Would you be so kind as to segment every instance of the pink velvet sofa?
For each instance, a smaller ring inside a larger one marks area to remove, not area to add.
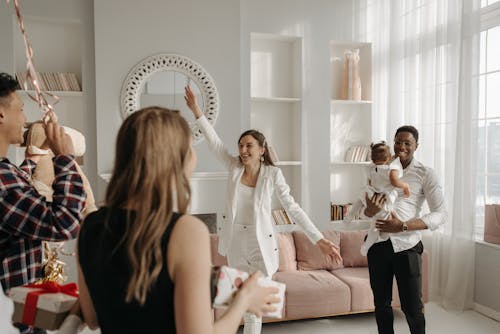
[[[282,319],[263,319],[264,322],[271,322],[333,316],[346,314],[370,312],[374,311],[373,296],[370,286],[367,262],[367,258],[361,255],[359,250],[366,232],[347,232],[323,231],[324,235],[340,247],[343,263],[338,265],[327,258],[311,243],[303,232],[295,231],[293,232],[279,233],[280,266],[278,272],[273,276],[274,280],[285,283],[286,287],[285,299]],[[227,264],[226,258],[217,253],[218,235],[211,235],[211,244],[212,260],[214,265],[223,265]],[[428,294],[427,274],[428,270],[428,254],[425,250],[422,259],[423,279],[423,301],[427,302]],[[393,292],[393,307],[399,307],[400,305],[396,283],[394,281]],[[223,311],[216,310],[215,316],[219,317]]]

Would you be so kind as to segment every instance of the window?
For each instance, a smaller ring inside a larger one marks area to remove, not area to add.
[[[482,27],[480,47],[479,107],[478,124],[478,152],[477,175],[476,210],[475,233],[476,240],[483,240],[484,226],[484,204],[500,204],[500,95],[498,91],[500,84],[500,0],[482,0],[481,27]]]
[[[485,7],[500,1],[500,0],[481,0],[481,7]]]

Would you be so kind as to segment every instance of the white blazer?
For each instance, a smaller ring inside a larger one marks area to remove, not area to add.
[[[273,166],[261,165],[254,194],[254,208],[257,240],[260,247],[268,275],[271,275],[277,271],[279,264],[278,244],[274,229],[271,202],[274,193],[292,221],[299,225],[304,231],[313,244],[323,238],[322,234],[316,227],[290,194],[290,190],[280,169]],[[211,149],[220,161],[224,163],[229,172],[227,188],[226,217],[223,221],[218,231],[219,239],[219,253],[225,256],[234,236],[233,229],[237,206],[237,188],[245,169],[238,157],[232,156],[227,150],[213,128],[208,121],[205,116],[201,116],[197,122]]]

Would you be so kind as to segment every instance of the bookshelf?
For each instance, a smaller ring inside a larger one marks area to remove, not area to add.
[[[84,40],[82,23],[76,20],[59,19],[31,16],[24,16],[23,21],[32,47],[34,51],[34,63],[39,74],[40,85],[45,87],[49,93],[59,96],[60,100],[54,107],[60,124],[76,129],[85,135],[89,132],[87,128],[86,114],[85,83],[83,76]],[[23,39],[16,19],[12,19],[13,63],[14,67],[12,73],[17,75],[26,73],[26,53]],[[26,91],[17,91],[25,104],[24,110],[29,121],[35,121],[41,118],[36,102],[31,100],[28,94],[34,95],[34,91],[30,90]],[[15,162],[20,163],[24,158],[24,148],[15,148]],[[50,104],[52,100],[50,96],[47,98]],[[81,166],[85,170],[85,165]]]
[[[354,42],[330,41],[331,84],[330,117],[330,199],[333,204],[342,205],[354,202],[360,195],[367,182],[369,161],[349,161],[349,150],[357,146],[369,146],[372,141],[372,111],[371,88],[371,44]],[[344,74],[345,58],[344,54],[346,50],[354,50],[359,49],[360,60],[359,65],[359,73],[361,84],[361,100],[349,100],[341,99],[342,82]],[[360,160],[370,159],[366,154]]]
[[[269,145],[273,147],[279,159],[274,164],[282,169],[285,178],[291,189],[291,194],[300,205],[302,198],[303,164],[302,95],[302,38],[298,37],[256,33],[251,33],[250,66],[251,87],[250,96],[250,127],[260,131],[265,135]],[[277,225],[277,230],[281,231],[292,228],[294,225]],[[276,199],[273,204],[274,209],[279,209],[279,203]]]

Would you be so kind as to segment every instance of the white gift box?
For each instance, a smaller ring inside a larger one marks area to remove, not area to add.
[[[226,266],[223,266],[217,271],[214,284],[215,284],[215,295],[213,303],[213,308],[225,308],[230,305],[236,292],[241,286],[245,280],[249,277],[249,273]],[[266,287],[279,287],[279,294],[280,302],[272,305],[276,307],[276,312],[267,313],[263,315],[267,317],[281,318],[284,300],[286,285],[282,283],[271,280],[271,279],[260,277],[258,280],[258,285]]]
[[[70,310],[77,300],[77,298],[63,293],[45,293],[38,296],[37,304],[34,322],[32,326],[49,330],[53,330],[58,329],[61,324],[66,317]],[[37,291],[41,289],[27,287],[14,287],[9,292],[9,296],[14,302],[14,313],[12,318],[13,322],[18,322],[22,323],[26,299],[27,295],[31,292]]]

